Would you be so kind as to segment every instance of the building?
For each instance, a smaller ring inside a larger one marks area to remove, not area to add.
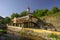
[[[18,27],[19,29],[19,27],[26,28],[35,28],[39,29],[50,30],[54,31],[55,30],[56,32],[56,29],[53,24],[49,23],[47,23],[44,21],[43,20],[45,20],[45,19],[42,20],[42,19],[37,18],[33,16],[30,12],[30,8],[27,8],[27,11],[28,15],[21,17],[16,18],[16,17],[13,19],[12,19],[11,23],[7,24],[9,27],[9,25],[14,27]]]
[[[12,23],[10,23],[14,25],[12,26],[17,26],[27,28],[25,27],[30,28],[39,28],[41,26],[37,24],[42,24],[42,22],[41,20],[33,16],[30,12],[30,8],[27,8],[27,11],[28,15],[21,17],[16,18],[16,16],[13,20],[12,18]],[[41,23],[37,22],[40,21]]]

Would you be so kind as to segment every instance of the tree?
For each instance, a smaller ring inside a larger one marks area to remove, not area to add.
[[[53,13],[59,12],[59,9],[57,7],[53,7],[52,10]]]
[[[24,11],[20,13],[20,16],[26,16],[28,14],[27,11]]]
[[[55,13],[53,13],[50,11],[49,11],[45,14],[48,16],[53,14]]]
[[[45,9],[41,11],[44,13],[45,16],[47,14],[48,10],[49,9]]]
[[[37,17],[38,18],[42,16],[45,16],[48,11],[48,9],[42,10],[37,10],[39,9],[33,11],[33,16]]]
[[[21,16],[17,13],[13,13],[11,16],[12,20],[14,17],[19,17]]]
[[[0,16],[0,24],[4,24],[4,18]]]
[[[5,17],[4,21],[6,24],[11,22],[11,19],[9,17]]]

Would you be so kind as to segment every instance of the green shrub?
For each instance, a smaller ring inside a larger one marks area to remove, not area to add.
[[[57,35],[52,33],[52,34],[49,35],[49,38],[55,38],[56,40],[60,40],[60,37]]]
[[[0,33],[6,33],[6,30],[0,30]]]
[[[26,33],[23,32],[19,32],[20,35],[24,35]]]

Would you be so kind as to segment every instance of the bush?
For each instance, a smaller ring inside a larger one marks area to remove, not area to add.
[[[19,32],[19,33],[21,36],[25,34],[24,32]]]
[[[57,40],[57,39],[60,40],[60,37],[57,35],[52,33],[52,34],[49,35],[49,38],[55,38]]]
[[[6,30],[0,30],[0,33],[6,33]]]

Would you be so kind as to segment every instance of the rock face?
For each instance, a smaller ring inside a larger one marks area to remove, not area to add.
[[[40,20],[38,20],[36,24],[39,26],[38,29],[41,28],[39,29],[50,30],[55,31],[55,26],[54,25],[50,23],[45,21],[45,19],[42,20],[41,18]]]
[[[55,28],[56,31],[60,31],[60,17],[58,16],[45,16],[40,19],[42,20],[48,24],[51,25],[47,27],[51,27]]]

